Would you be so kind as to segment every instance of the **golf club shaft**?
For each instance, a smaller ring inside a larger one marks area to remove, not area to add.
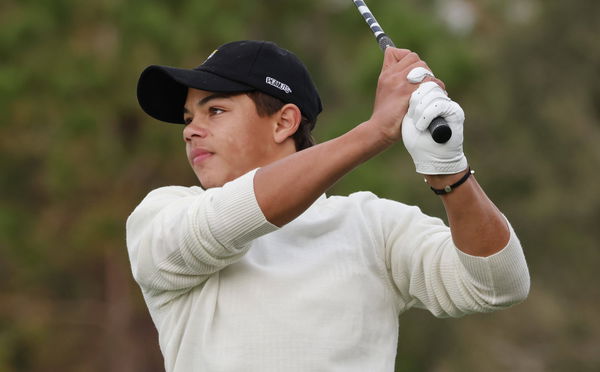
[[[385,33],[363,0],[353,0],[354,3],[370,28],[383,52],[388,46],[395,47],[394,43],[392,41]],[[444,117],[435,117],[428,127],[428,129],[436,143],[445,143],[450,139],[452,132]]]

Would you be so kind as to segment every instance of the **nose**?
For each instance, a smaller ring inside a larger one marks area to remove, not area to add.
[[[185,142],[191,142],[193,137],[206,138],[208,134],[207,129],[197,121],[193,121],[186,125],[183,130],[183,138]]]

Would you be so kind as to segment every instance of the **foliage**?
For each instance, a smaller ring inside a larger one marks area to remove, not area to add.
[[[0,372],[60,370],[150,371],[163,369],[156,334],[130,272],[124,241],[124,221],[146,192],[161,185],[196,183],[183,155],[180,127],[156,123],[139,110],[135,96],[138,75],[149,63],[192,67],[200,63],[217,45],[236,39],[269,39],[297,53],[307,64],[322,94],[325,107],[314,134],[321,141],[340,135],[369,116],[382,54],[350,1],[334,0],[244,1],[222,0],[187,1],[147,0],[78,2],[74,0],[4,0],[0,5],[0,243]],[[600,323],[596,314],[599,294],[595,268],[598,261],[600,202],[596,188],[600,181],[600,90],[599,3],[589,0],[562,2],[469,0],[477,21],[470,32],[454,34],[438,15],[439,1],[372,1],[368,4],[397,45],[418,51],[468,113],[465,150],[481,184],[513,223],[525,247],[534,282],[528,302],[497,314],[473,316],[458,320],[438,320],[423,312],[409,312],[401,318],[397,371],[448,370],[599,370]],[[427,213],[444,216],[440,203],[423,185],[400,144],[346,176],[331,192],[344,194],[367,189],[385,197],[420,205]]]

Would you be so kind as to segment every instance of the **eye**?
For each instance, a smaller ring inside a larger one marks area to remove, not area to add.
[[[189,125],[192,121],[192,118],[190,117],[184,117],[184,121],[185,125]]]
[[[224,112],[224,110],[213,106],[214,107],[210,107],[209,110],[210,115],[218,115]]]

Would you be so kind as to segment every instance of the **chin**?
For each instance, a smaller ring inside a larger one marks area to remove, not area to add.
[[[198,177],[198,179],[202,188],[206,190],[207,189],[218,187],[220,187],[224,185],[224,182],[215,182],[214,180],[206,179],[205,179]]]
[[[246,170],[242,168],[240,169],[232,169],[226,166],[222,166],[216,170],[214,166],[209,167],[203,167],[202,169],[194,168],[193,169],[203,189],[215,188],[216,187],[221,187],[227,183],[243,175],[252,168]]]
[[[206,189],[218,187],[222,187],[228,180],[221,176],[217,176],[204,173],[196,172],[196,175],[203,189]]]

